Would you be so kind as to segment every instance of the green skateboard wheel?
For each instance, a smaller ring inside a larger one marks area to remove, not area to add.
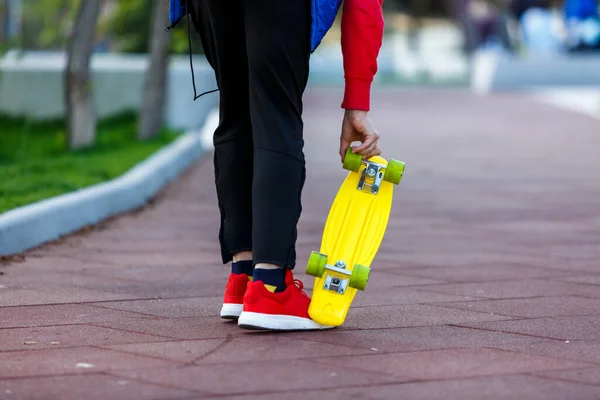
[[[345,169],[354,172],[359,172],[362,161],[362,155],[352,153],[352,149],[350,148],[349,147],[344,158],[343,167]]]
[[[323,254],[316,252],[312,252],[310,256],[308,261],[306,270],[307,274],[318,278],[322,277],[324,273],[327,260],[327,256]]]
[[[353,288],[360,290],[365,290],[369,278],[370,272],[370,268],[359,264],[356,264],[353,269],[348,285]]]
[[[383,179],[386,181],[396,185],[399,184],[402,178],[405,167],[405,163],[394,159],[390,159],[387,166]]]

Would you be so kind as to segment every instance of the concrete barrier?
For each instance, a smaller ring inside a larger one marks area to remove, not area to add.
[[[13,51],[0,60],[0,113],[39,119],[63,117],[65,113],[63,76],[66,60],[65,54],[61,52],[29,52],[21,54]],[[148,57],[144,55],[131,55],[107,53],[98,53],[93,55],[91,63],[94,102],[98,117],[105,117],[127,110],[137,110],[141,107],[145,74],[148,64]],[[218,92],[206,95],[194,102],[194,95],[188,58],[184,56],[173,56],[170,61],[168,73],[165,113],[164,117],[168,127],[176,129],[192,129],[200,127],[208,111],[218,103]],[[194,56],[194,71],[198,93],[215,89],[216,85],[214,74],[204,57]]]
[[[490,51],[480,51],[473,57],[473,68],[471,78],[471,86],[474,91],[482,94],[505,90],[525,90],[562,87],[568,88],[579,87],[600,86],[600,54],[554,54],[518,57]]]

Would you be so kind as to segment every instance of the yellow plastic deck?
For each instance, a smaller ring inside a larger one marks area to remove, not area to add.
[[[334,266],[340,259],[345,262],[347,270],[352,270],[357,263],[369,268],[378,250],[387,227],[392,205],[394,185],[382,180],[378,193],[374,194],[370,193],[370,188],[363,192],[357,188],[362,172],[366,166],[362,164],[358,173],[349,172],[338,192],[333,203],[325,225],[320,251],[328,257],[327,264]],[[315,279],[311,303],[308,311],[311,318],[315,321],[324,325],[333,326],[342,325],[357,292],[356,288],[347,287],[344,294],[338,294],[323,288],[327,276],[337,277],[341,279],[350,279],[348,276],[326,269],[322,277]],[[372,157],[369,161],[387,166],[387,161],[381,157]]]

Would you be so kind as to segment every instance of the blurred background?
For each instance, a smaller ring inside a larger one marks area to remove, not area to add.
[[[185,20],[167,33],[169,0],[0,0],[0,212],[116,177],[184,132],[200,128],[217,102],[219,93],[212,93],[193,101],[196,95],[216,88],[213,74],[203,57],[201,44],[193,30],[190,43]],[[384,0],[386,30],[375,87],[462,87],[484,94],[500,90],[536,90],[563,93],[555,98],[562,102],[575,87],[580,91],[566,103],[583,102],[580,106],[598,112],[600,105],[596,91],[581,94],[583,90],[600,86],[600,25],[598,0]],[[310,85],[343,86],[339,19],[312,58]],[[190,45],[193,56],[194,88],[188,55]]]

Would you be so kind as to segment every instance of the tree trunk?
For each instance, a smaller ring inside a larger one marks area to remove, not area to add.
[[[88,147],[94,144],[96,133],[96,116],[94,108],[92,92],[92,83],[90,75],[90,60],[93,50],[96,27],[100,9],[101,0],[83,0],[80,4],[73,31],[67,49],[67,67],[65,73],[65,80],[67,119],[67,127],[69,146],[73,149]]]
[[[170,40],[169,35],[165,32],[165,28],[168,24],[168,3],[164,0],[156,0],[154,3],[154,12],[151,31],[151,49],[149,65],[146,75],[143,97],[143,103],[138,128],[138,137],[141,139],[146,139],[154,137],[160,132],[163,124],[163,116],[165,100],[167,80],[167,68]]]
[[[9,7],[9,0],[0,0],[0,44],[4,42],[4,41],[8,39],[8,29]]]

